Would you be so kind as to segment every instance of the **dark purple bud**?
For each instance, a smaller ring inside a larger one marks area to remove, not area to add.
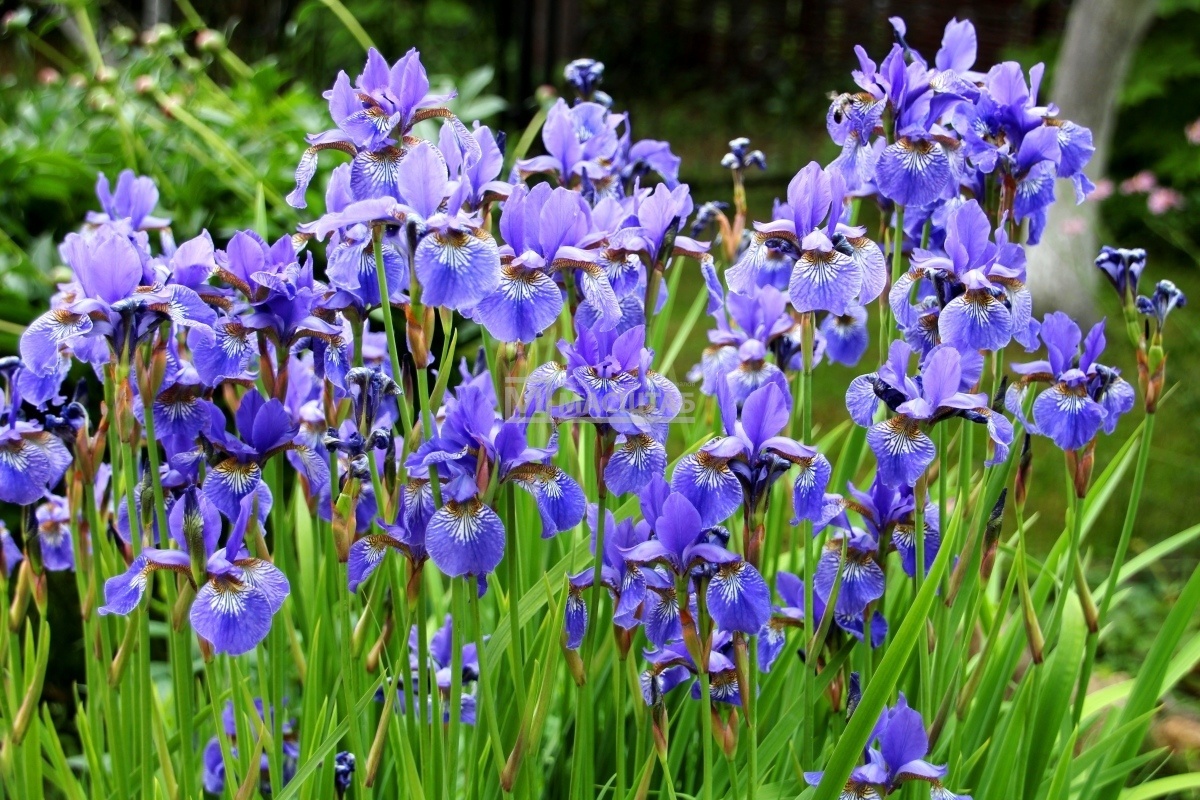
[[[1146,264],[1146,251],[1140,248],[1128,249],[1104,246],[1094,262],[1110,281],[1124,303],[1136,295],[1138,283]]]

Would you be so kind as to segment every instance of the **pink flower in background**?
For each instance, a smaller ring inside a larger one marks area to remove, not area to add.
[[[1121,182],[1119,189],[1122,195],[1126,195],[1138,193],[1148,193],[1154,190],[1157,186],[1157,180],[1154,174],[1148,170],[1144,170]]]
[[[1161,215],[1173,209],[1181,207],[1184,202],[1183,196],[1176,190],[1164,187],[1154,189],[1149,195],[1147,202],[1148,210],[1155,215]]]
[[[1087,199],[1097,202],[1102,201],[1113,195],[1114,190],[1114,184],[1109,178],[1103,178],[1097,181],[1092,191],[1088,194]]]
[[[1200,119],[1197,119],[1185,127],[1185,135],[1189,143],[1195,145],[1200,145]]]

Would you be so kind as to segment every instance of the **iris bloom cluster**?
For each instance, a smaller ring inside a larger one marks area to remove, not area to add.
[[[1102,362],[1104,322],[1086,335],[1062,313],[1033,318],[1023,242],[1036,242],[1059,177],[1086,193],[1091,134],[1038,100],[1042,70],[1006,63],[977,72],[974,28],[953,20],[932,63],[907,45],[902,21],[893,20],[898,41],[879,64],[858,47],[857,91],[835,98],[826,121],[840,156],[799,169],[769,216],[746,230],[742,172],[767,160],[740,138],[722,163],[735,173],[734,223],[718,201],[695,202],[667,142],[632,138],[630,120],[599,87],[604,65],[583,58],[565,71],[579,97],[549,105],[537,155],[508,153],[504,134],[460,121],[431,87],[415,49],[391,65],[373,48],[355,80],[342,71],[327,94],[332,127],[309,137],[288,203],[306,210],[319,159],[342,158],[327,176],[324,210],[276,240],[239,230],[220,247],[207,231],[176,245],[152,181],[128,171],[96,185],[100,209],[59,250],[72,275],[20,339],[20,358],[0,362],[0,499],[29,509],[19,540],[1,528],[3,569],[66,570],[92,554],[93,518],[111,521],[122,563],[105,581],[99,615],[133,615],[156,595],[155,574],[174,580],[176,628],[186,619],[208,654],[253,652],[289,601],[295,565],[276,560],[292,508],[326,534],[347,609],[367,604],[358,624],[428,608],[424,569],[467,582],[474,605],[516,549],[591,534],[592,565],[564,576],[563,646],[580,682],[588,681],[601,621],[611,620],[621,658],[640,651],[643,696],[663,742],[667,696],[680,685],[707,704],[699,718],[736,747],[737,706],[750,715],[759,690],[755,673],[779,668],[792,630],[805,627],[801,655],[809,673],[846,647],[886,648],[889,554],[917,587],[945,554],[940,507],[928,498],[928,478],[950,427],[962,438],[984,426],[990,453],[961,464],[962,473],[1009,463],[1016,424],[1074,454],[1113,430],[1135,402],[1133,387]],[[408,658],[388,676],[403,714],[437,696],[451,731],[491,714],[483,630],[457,613],[426,642],[422,625],[409,628]],[[843,796],[878,797],[919,779],[947,798],[921,716],[901,696],[880,718]],[[877,357],[844,393],[870,483],[863,491],[814,444],[812,369]],[[1106,249],[1097,262],[1117,287],[1131,320],[1145,314],[1156,326],[1138,356],[1147,398],[1161,389],[1165,318],[1187,299],[1168,281],[1137,297],[1144,252]],[[716,322],[687,386],[662,370],[663,309],[689,291]],[[63,386],[79,363],[104,381],[103,415]],[[1018,378],[1004,389],[999,356],[1012,341],[1047,358],[1012,367]],[[478,359],[454,363],[456,337],[475,330],[484,344]],[[890,235],[882,248],[858,220],[872,201]],[[220,751],[205,751],[205,785],[216,792],[226,780]],[[498,578],[516,631],[518,566]],[[515,488],[528,494],[539,525],[514,524]],[[354,754],[337,755],[338,795],[354,780]],[[680,449],[685,410],[701,415],[692,445]],[[440,123],[436,142],[416,138],[420,122]],[[871,307],[879,309],[879,350],[872,352]]]

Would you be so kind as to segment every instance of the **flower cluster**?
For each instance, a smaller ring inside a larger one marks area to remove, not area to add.
[[[889,646],[889,578],[919,587],[961,547],[963,506],[986,501],[962,485],[951,518],[928,494],[931,467],[945,477],[949,431],[959,437],[960,474],[1010,465],[1016,432],[1045,436],[1082,464],[1100,430],[1110,434],[1136,401],[1134,387],[1102,362],[1104,322],[1086,334],[1061,312],[1034,319],[1023,243],[1036,243],[1059,177],[1087,195],[1091,134],[1037,101],[1042,72],[1009,62],[976,72],[974,27],[953,20],[932,64],[908,46],[897,18],[897,42],[878,66],[858,47],[857,93],[837,96],[826,119],[840,156],[800,168],[766,220],[747,223],[743,174],[767,159],[738,138],[720,163],[734,174],[733,222],[719,201],[695,204],[667,142],[632,138],[630,120],[600,88],[604,65],[582,58],[565,69],[578,98],[548,106],[538,154],[507,154],[504,134],[460,121],[431,86],[415,49],[391,65],[373,48],[354,82],[342,71],[326,95],[333,128],[310,136],[288,202],[303,210],[323,152],[344,154],[325,185],[325,212],[274,241],[240,230],[219,247],[207,231],[177,245],[151,180],[128,171],[96,185],[100,208],[59,249],[72,275],[20,339],[20,357],[0,361],[0,500],[25,507],[20,540],[0,526],[3,574],[89,567],[103,530],[116,532],[97,614],[131,616],[165,588],[177,632],[189,622],[205,653],[248,654],[265,640],[301,578],[288,516],[313,519],[303,552],[354,615],[353,655],[382,608],[376,669],[399,615],[409,658],[380,679],[379,699],[395,694],[406,726],[431,725],[436,707],[452,732],[491,713],[483,616],[452,614],[427,642],[429,564],[473,604],[488,596],[491,575],[542,538],[567,551],[562,644],[579,683],[594,675],[595,638],[609,620],[619,658],[642,653],[641,688],[660,742],[669,692],[685,684],[731,754],[740,712],[751,716],[761,674],[777,668],[793,629],[804,628],[800,665],[807,683],[834,655]],[[920,715],[903,696],[880,717],[843,796],[880,797],[918,779],[949,800]],[[1169,280],[1139,297],[1144,251],[1106,249],[1096,261],[1121,295],[1149,412],[1162,392],[1166,317],[1187,300]],[[814,367],[877,359],[847,386],[845,440],[836,472],[812,424]],[[703,307],[716,324],[686,386],[671,378],[664,310],[690,289],[695,321]],[[204,750],[204,787],[220,793],[236,727],[227,708],[221,735]],[[521,647],[520,572],[540,554],[499,577],[514,662]],[[82,393],[63,390],[74,364],[95,372],[106,392],[98,418]],[[299,753],[292,731],[259,702],[258,717],[283,735],[284,781],[292,778]],[[1014,342],[1047,358],[1013,366],[1017,379],[1005,384],[1002,353]],[[341,752],[331,766],[338,797],[354,782],[355,756]],[[882,248],[858,220],[870,200],[890,235]],[[483,340],[477,359],[455,361],[460,335]],[[986,455],[960,444],[986,429]],[[872,350],[871,307],[879,309],[878,350]],[[592,564],[580,570],[585,538],[590,528]],[[438,122],[436,142],[415,134]]]

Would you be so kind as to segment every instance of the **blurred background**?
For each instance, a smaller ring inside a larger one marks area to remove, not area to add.
[[[253,227],[275,238],[321,211],[321,202],[300,213],[283,203],[307,133],[330,127],[322,94],[341,68],[356,76],[372,43],[391,61],[416,46],[435,83],[460,91],[453,109],[467,122],[477,119],[506,131],[512,144],[562,85],[562,67],[574,57],[591,56],[607,64],[603,87],[631,117],[634,136],[669,140],[697,201],[730,199],[729,173],[718,165],[730,139],[745,135],[766,154],[769,170],[747,176],[751,217],[765,218],[792,175],[812,158],[826,164],[836,154],[823,126],[830,93],[853,90],[854,44],[882,59],[894,37],[888,16],[905,17],[909,43],[931,58],[951,17],[972,19],[979,33],[979,66],[1007,59],[1048,64],[1041,96],[1096,132],[1099,152],[1089,172],[1099,190],[1083,208],[1061,202],[1043,244],[1033,255],[1039,313],[1065,306],[1084,321],[1121,318],[1112,291],[1097,282],[1090,262],[1100,242],[1149,250],[1148,282],[1168,277],[1200,301],[1200,0],[920,0],[916,2],[802,0],[127,0],[92,3],[5,3],[0,56],[0,354],[14,352],[22,326],[39,313],[63,272],[55,246],[94,207],[95,174],[131,168],[156,179],[179,242],[208,227],[219,243],[239,228]],[[1200,483],[1200,325],[1190,309],[1172,316],[1168,383],[1175,387],[1164,405],[1133,545],[1135,552],[1196,522]],[[1200,550],[1194,547],[1164,563],[1131,590],[1144,596],[1108,639],[1114,668],[1135,669],[1148,620],[1160,619],[1178,578],[1194,569]],[[1047,443],[1037,444],[1033,498],[1043,546],[1061,531],[1061,464]],[[816,421],[829,427],[845,416],[840,393],[859,369],[822,366],[818,372]],[[1103,560],[1121,527],[1124,493],[1120,490],[1093,533],[1096,558]],[[1132,381],[1137,376],[1128,344],[1116,324],[1110,328],[1110,355]],[[1130,421],[1098,447],[1097,466],[1103,468],[1134,428]],[[692,364],[707,341],[696,332],[680,365]],[[338,160],[321,159],[326,173]]]

